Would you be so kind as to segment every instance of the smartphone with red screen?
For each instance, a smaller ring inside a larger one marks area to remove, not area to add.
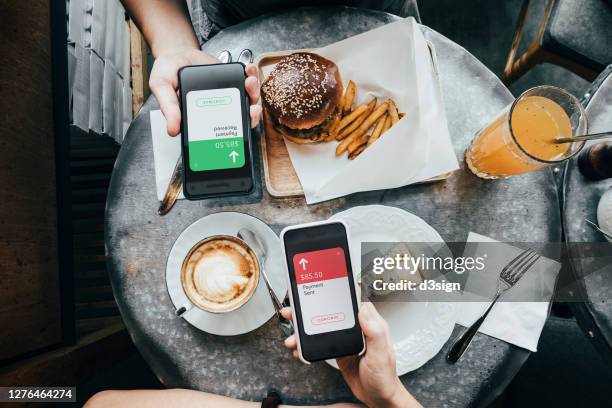
[[[348,242],[348,229],[342,221],[327,221],[287,227],[280,233],[284,251],[290,298],[299,356],[303,362],[308,363],[350,355],[362,354],[365,350],[365,343],[358,319],[358,303]]]

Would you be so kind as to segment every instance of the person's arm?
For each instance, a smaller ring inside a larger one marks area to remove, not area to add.
[[[124,6],[143,34],[153,53],[155,60],[149,79],[149,85],[158,102],[167,122],[167,131],[169,135],[175,136],[180,132],[181,114],[177,93],[178,85],[178,70],[184,66],[191,65],[205,65],[219,62],[216,58],[201,51],[190,20],[188,10],[184,0],[122,0]],[[247,78],[244,83],[251,102],[250,112],[252,128],[258,125],[261,114],[261,107],[255,104],[259,98],[259,85],[256,75],[256,69],[250,65],[246,69]]]
[[[199,45],[190,20],[187,6],[184,0],[122,0],[124,6],[140,30],[151,49],[155,58],[161,55],[173,53],[182,49],[192,49],[199,50]]]
[[[100,392],[96,394],[85,403],[84,408],[153,408],[171,407],[194,408],[256,408],[257,404],[250,402],[243,401],[212,394],[185,389],[169,389],[165,390],[152,390],[106,391]]]
[[[84,408],[160,408],[170,407],[193,408],[257,408],[261,406],[261,403],[244,401],[198,391],[183,389],[170,389],[166,390],[143,390],[121,391],[104,391],[96,394],[85,403]],[[325,406],[329,408],[360,408],[359,405],[348,403],[339,403]],[[281,405],[280,408],[324,408],[319,406],[303,407],[297,407],[285,405]]]
[[[340,358],[336,360],[345,380],[357,398],[371,408],[423,408],[420,404],[406,389],[397,376],[395,356],[387,323],[370,302],[363,302],[359,311],[358,317],[366,342],[366,353],[362,356],[352,356]],[[294,351],[293,355],[297,358],[297,347],[296,338],[293,334],[285,340],[285,346]],[[282,308],[281,313],[286,319],[291,320],[292,316],[290,308]]]

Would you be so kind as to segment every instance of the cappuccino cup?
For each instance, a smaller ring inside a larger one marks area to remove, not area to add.
[[[194,306],[211,313],[226,313],[237,309],[243,305],[253,296],[259,283],[260,269],[259,261],[251,248],[243,241],[237,237],[222,235],[215,235],[199,241],[188,253],[183,262],[181,272],[181,280],[184,292]]]

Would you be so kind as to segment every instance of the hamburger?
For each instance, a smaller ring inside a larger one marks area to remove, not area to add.
[[[314,53],[298,52],[281,59],[262,84],[262,105],[275,129],[286,138],[296,143],[313,143],[322,141],[339,118],[343,86],[338,67],[334,62]]]

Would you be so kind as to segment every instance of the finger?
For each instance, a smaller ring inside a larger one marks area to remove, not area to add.
[[[252,76],[256,77],[257,75],[257,69],[254,64],[248,64],[245,69],[245,74],[246,72],[247,76]]]
[[[168,82],[162,81],[153,81],[150,85],[151,90],[155,96],[160,106],[160,108],[167,122],[167,131],[170,136],[176,136],[180,131],[181,114],[178,101],[178,97],[173,87]]]
[[[295,350],[297,347],[297,343],[295,335],[291,335],[284,340],[284,346],[291,350]]]
[[[294,350],[292,353],[293,357],[299,359],[299,355],[297,350]]]
[[[259,99],[260,95],[260,91],[259,82],[256,77],[252,76],[250,76],[246,78],[245,83],[245,87],[248,94],[250,98],[251,104],[255,104]]]
[[[361,307],[359,313],[359,321],[366,340],[366,345],[368,350],[378,350],[373,353],[383,352],[388,347],[390,342],[387,322],[381,316],[370,302],[364,302]]]
[[[290,307],[285,307],[280,310],[281,314],[284,318],[288,320],[292,320],[292,312]]]
[[[250,107],[251,125],[252,129],[258,125],[261,118],[262,109],[260,105],[251,105]]]

